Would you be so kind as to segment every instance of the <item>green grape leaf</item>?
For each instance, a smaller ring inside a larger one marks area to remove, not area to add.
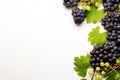
[[[88,34],[89,38],[88,36],[88,42],[89,40],[91,44],[94,45],[99,45],[103,44],[107,42],[106,38],[107,34],[107,32],[104,32],[100,33],[100,27],[99,26],[97,27],[92,29],[92,31]]]
[[[109,73],[106,79],[107,80],[116,80],[115,77],[116,79],[116,74],[118,74],[114,71],[113,71]]]
[[[92,23],[101,22],[101,19],[104,17],[105,13],[103,9],[99,10],[97,9],[98,8],[93,5],[91,5],[91,10],[87,12],[87,19],[86,17],[87,23],[91,23],[94,22]]]
[[[85,56],[75,57],[74,60],[74,65],[75,65],[74,69],[77,73],[79,76],[84,77],[86,76],[87,69],[89,68],[90,64],[90,55],[88,54]]]

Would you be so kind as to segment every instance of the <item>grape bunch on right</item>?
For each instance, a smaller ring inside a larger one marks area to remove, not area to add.
[[[97,46],[94,46],[93,50],[90,52],[91,56],[90,65],[91,63],[91,65],[94,69],[95,70],[101,74],[101,75],[105,76],[107,72],[111,71],[113,67],[114,68],[115,68],[119,66],[120,66],[120,58],[119,60],[120,56],[120,44],[119,44],[115,41],[108,41],[106,44]]]
[[[107,30],[108,34],[107,32],[107,38],[106,36],[107,42],[105,44],[99,45],[95,45],[93,49],[91,50],[90,55],[91,53],[91,58],[90,63],[94,70],[104,76],[108,75],[106,74],[108,73],[112,70],[116,69],[116,68],[120,67],[120,11],[119,13],[118,8],[120,1],[120,0],[103,0],[103,2],[104,10],[106,11],[106,15],[105,16],[101,21],[102,26],[104,26],[104,29]]]

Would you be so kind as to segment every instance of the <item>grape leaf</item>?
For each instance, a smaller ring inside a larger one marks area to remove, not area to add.
[[[89,38],[88,36],[88,42],[89,40],[91,44],[94,45],[99,45],[103,44],[107,42],[106,38],[107,34],[107,32],[104,32],[100,33],[100,27],[99,26],[97,27],[92,29],[92,31],[88,34]]]
[[[75,57],[74,60],[74,65],[75,65],[74,69],[77,73],[79,76],[84,77],[86,76],[87,69],[89,68],[90,64],[90,55],[88,54],[85,56]]]
[[[92,23],[101,22],[101,19],[104,17],[105,13],[103,9],[99,10],[97,9],[98,8],[93,5],[91,5],[91,10],[87,12],[87,19],[86,17],[87,23],[91,23],[94,22]]]
[[[106,79],[107,80],[116,80],[115,77],[116,77],[116,73],[117,72],[113,71],[109,73]]]

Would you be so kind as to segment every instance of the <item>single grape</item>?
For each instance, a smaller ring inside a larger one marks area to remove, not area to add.
[[[100,65],[102,67],[105,65],[104,62],[101,62]]]
[[[118,59],[116,59],[116,64],[120,64],[120,60]]]
[[[92,76],[93,74],[93,70],[89,70],[88,73],[88,75]]]
[[[96,67],[96,71],[100,71],[100,67]]]
[[[96,2],[95,5],[97,7],[99,7],[100,3],[98,2]]]
[[[91,9],[91,7],[87,5],[86,8],[87,11],[90,11]]]
[[[106,62],[105,65],[107,67],[111,66],[110,65],[109,62]]]
[[[118,8],[120,9],[120,4],[119,2]]]
[[[83,6],[83,10],[85,10],[90,11],[91,9],[92,8],[88,5],[84,5],[86,6]]]
[[[106,73],[107,72],[103,71],[100,73],[104,76]]]
[[[104,67],[104,70],[107,71],[109,69],[106,67]]]
[[[102,80],[103,77],[100,75],[98,76],[97,77],[96,75],[95,80]]]

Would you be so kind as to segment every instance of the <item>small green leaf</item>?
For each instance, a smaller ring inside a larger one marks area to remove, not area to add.
[[[105,13],[103,9],[101,10],[97,10],[97,6],[96,8],[95,5],[91,5],[91,10],[87,12],[87,19],[86,17],[87,23],[91,23],[94,22],[92,23],[101,22],[101,19],[104,17]]]
[[[106,79],[107,80],[117,80],[115,78],[117,73],[114,71],[113,71],[109,73]]]
[[[74,65],[75,65],[74,69],[77,73],[79,76],[84,77],[86,76],[87,69],[89,68],[90,64],[90,55],[88,54],[85,56],[75,57],[74,60]]]
[[[100,27],[99,26],[97,27],[92,29],[92,31],[88,34],[89,38],[88,36],[88,42],[89,40],[91,44],[94,45],[99,45],[103,44],[107,42],[106,38],[107,34],[107,32],[104,32],[100,33]]]

